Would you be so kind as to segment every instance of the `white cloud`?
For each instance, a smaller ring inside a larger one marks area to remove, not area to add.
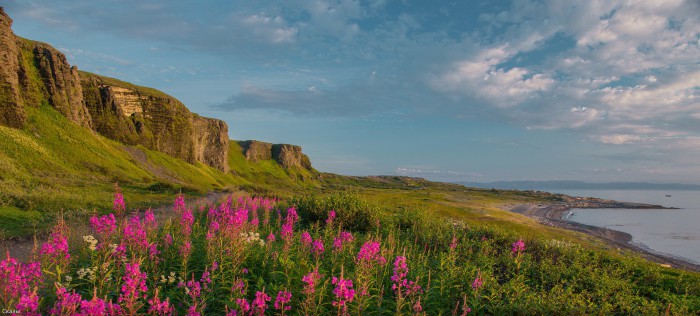
[[[298,31],[296,28],[288,26],[286,21],[282,17],[278,16],[273,18],[266,16],[263,14],[255,14],[248,16],[239,18],[244,26],[253,32],[255,36],[264,38],[271,42],[276,44],[283,43],[289,43],[294,42]]]
[[[535,93],[548,90],[555,81],[546,74],[531,74],[527,68],[514,67],[510,69],[498,68],[497,66],[514,55],[507,46],[485,49],[474,58],[457,62],[452,65],[451,69],[440,75],[432,81],[432,85],[438,90],[461,94],[473,95],[498,107],[508,107],[519,104]]]
[[[602,135],[598,137],[600,141],[605,144],[611,144],[618,145],[637,142],[641,141],[645,139],[641,136],[637,135],[621,134],[612,134],[610,135]]]

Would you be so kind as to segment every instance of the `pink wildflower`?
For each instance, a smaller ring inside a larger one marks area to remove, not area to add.
[[[83,299],[80,303],[80,316],[96,316],[111,315],[115,315],[115,313],[111,312],[108,313],[108,306],[112,311],[113,309],[111,301],[109,304],[102,299],[98,298],[96,295],[89,301]]]
[[[183,244],[180,248],[180,253],[183,258],[188,258],[191,253],[191,248],[192,246],[190,241],[187,241],[183,243]]]
[[[183,211],[186,209],[184,197],[182,194],[179,194],[175,200],[174,205],[174,210],[177,211]]]
[[[483,279],[481,276],[480,270],[477,274],[477,276],[474,280],[471,286],[475,290],[477,290],[483,287]]]
[[[450,245],[449,243],[449,248],[453,250],[456,249],[457,245],[457,237],[455,236],[453,236]]]
[[[315,269],[315,270],[302,277],[302,282],[306,283],[305,287],[304,285],[303,293],[308,295],[314,293],[317,286],[320,280],[323,276],[323,275],[319,273],[317,269]]]
[[[40,252],[42,256],[46,256],[51,264],[57,264],[66,263],[70,258],[68,247],[68,242],[66,237],[62,229],[58,228],[53,231],[48,241],[42,245]]]
[[[267,238],[268,243],[270,243],[275,242],[276,238],[274,234],[275,233],[270,233]]]
[[[365,265],[370,267],[374,264],[384,265],[386,263],[386,259],[380,255],[380,242],[368,241],[363,244],[357,256],[356,260],[358,264]]]
[[[421,304],[420,300],[421,299],[417,300],[413,306],[413,309],[414,313],[418,314],[422,312],[423,308]]]
[[[246,299],[242,298],[240,298],[236,300],[236,302],[240,309],[243,315],[247,315],[248,313],[251,309],[251,307],[249,303]]]
[[[518,255],[524,251],[525,249],[525,243],[520,239],[518,240],[512,244],[512,252],[514,255]]]
[[[144,226],[141,222],[140,218],[136,215],[129,217],[123,229],[123,233],[122,234],[127,246],[129,246],[140,251],[146,251],[149,245],[147,238],[147,234]]]
[[[325,250],[323,242],[321,239],[316,239],[318,240],[314,240],[312,244],[312,251],[317,258],[321,255],[322,255]]]
[[[390,280],[394,282],[392,285],[392,289],[398,293],[408,295],[413,293],[417,293],[421,291],[421,287],[417,285],[414,281],[409,281],[407,278],[408,270],[408,266],[406,262],[406,258],[403,256],[397,256],[394,263],[394,273]]]
[[[328,218],[326,219],[326,223],[328,226],[332,225],[332,224],[336,217],[336,212],[333,210],[331,210],[328,215]]]
[[[343,245],[347,243],[351,243],[354,239],[352,233],[346,231],[342,231],[339,236],[334,238],[333,247],[335,252],[341,252],[342,250]]]
[[[148,289],[146,283],[147,276],[145,272],[141,272],[139,262],[125,263],[125,274],[123,277],[123,283],[121,287],[121,293],[118,298],[118,302],[122,303],[129,313],[135,313],[139,308],[138,300],[142,298],[146,299],[146,293]]]
[[[252,303],[252,305],[253,313],[262,316],[265,314],[265,310],[267,309],[267,302],[271,301],[271,297],[266,294],[266,293],[259,291],[257,291],[255,297],[255,298]]]
[[[114,193],[113,210],[119,214],[123,213],[125,211],[125,207],[124,198],[118,185],[116,187],[116,192]]]
[[[173,242],[173,238],[171,234],[167,233],[163,238],[163,242],[166,247],[167,247],[171,246]]]
[[[309,232],[307,231],[303,231],[305,232],[302,232],[300,239],[301,244],[305,247],[307,247],[311,246],[312,240],[312,238]]]
[[[194,222],[194,218],[193,214],[191,210],[187,209],[187,210],[183,211],[180,221],[181,231],[184,236],[189,237],[191,234],[192,230],[192,226]]]
[[[37,312],[39,307],[39,298],[35,290],[32,292],[26,293],[21,296],[20,297],[19,301],[16,306],[16,309],[19,310],[22,315],[41,315]]]
[[[355,291],[353,288],[353,282],[349,279],[343,279],[341,275],[341,278],[333,277],[331,283],[336,286],[332,293],[336,296],[336,300],[332,302],[333,306],[337,307],[343,311],[343,315],[347,313],[347,303],[353,301],[355,295]]]
[[[100,240],[104,239],[108,239],[110,237],[115,233],[117,229],[116,220],[114,214],[109,214],[100,217],[96,216],[91,217],[89,220],[91,227],[96,234],[100,236]]]
[[[285,305],[291,303],[292,293],[287,291],[279,291],[274,303],[274,308],[283,312],[286,311],[291,310],[291,306]]]
[[[78,309],[80,305],[82,299],[80,295],[74,292],[69,292],[63,287],[59,287],[56,292],[57,299],[53,307],[50,311],[50,315],[73,315],[77,314]]]

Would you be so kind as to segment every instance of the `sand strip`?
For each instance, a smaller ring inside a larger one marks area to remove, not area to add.
[[[500,208],[537,219],[541,223],[550,226],[572,230],[584,233],[601,238],[609,244],[616,247],[631,250],[638,253],[644,258],[662,265],[691,271],[700,272],[700,265],[694,263],[689,261],[656,251],[639,244],[632,243],[632,236],[627,233],[606,228],[582,224],[565,220],[565,218],[570,210],[569,206],[562,204],[517,204],[513,205],[505,205]]]

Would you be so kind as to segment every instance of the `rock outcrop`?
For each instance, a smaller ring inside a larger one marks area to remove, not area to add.
[[[139,145],[177,157],[192,163],[199,162],[212,166],[224,172],[228,172],[228,128],[225,122],[219,120],[201,117],[190,112],[180,101],[160,91],[81,71],[83,95],[93,120],[95,128],[100,134],[130,145]]]
[[[302,148],[300,146],[287,144],[274,144],[252,140],[248,140],[246,141],[239,141],[239,143],[247,160],[254,162],[265,160],[273,160],[280,164],[282,167],[290,169],[302,169],[313,170],[309,157],[302,152]]]
[[[195,160],[217,168],[225,172],[228,172],[228,150],[229,146],[228,129],[227,124],[223,121],[215,119],[201,117],[195,114],[193,117],[193,130],[194,134],[193,151]]]
[[[26,116],[23,99],[20,94],[19,81],[19,49],[17,44],[17,40],[11,29],[12,19],[5,14],[4,10],[0,7],[0,124],[12,127],[23,127],[26,121]]]
[[[70,66],[62,53],[47,44],[28,40],[15,36],[11,30],[12,20],[0,7],[0,61],[0,94],[0,124],[15,127],[23,127],[26,122],[26,115],[25,106],[39,107],[44,101],[72,121],[84,127],[91,128],[91,119],[82,97],[82,90],[77,68]]]

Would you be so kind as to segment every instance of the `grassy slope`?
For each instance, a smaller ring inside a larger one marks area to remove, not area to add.
[[[256,186],[294,189],[302,186],[296,179],[301,178],[297,171],[286,171],[274,162],[247,163],[236,143],[232,142],[230,161],[232,170],[240,170],[239,174],[226,174],[203,164],[193,165],[167,155],[140,147],[128,147],[73,124],[45,103],[37,108],[27,107],[29,122],[26,128],[21,130],[0,126],[0,229],[4,236],[26,235],[32,232],[37,224],[40,228],[50,217],[42,214],[52,214],[59,210],[107,211],[111,208],[109,202],[114,191],[114,183],[118,182],[130,207],[146,207],[169,202],[174,193],[183,190],[196,195],[212,190],[220,190],[235,186]],[[130,152],[143,153],[138,160]],[[309,181],[302,184],[306,186],[314,184]]]

